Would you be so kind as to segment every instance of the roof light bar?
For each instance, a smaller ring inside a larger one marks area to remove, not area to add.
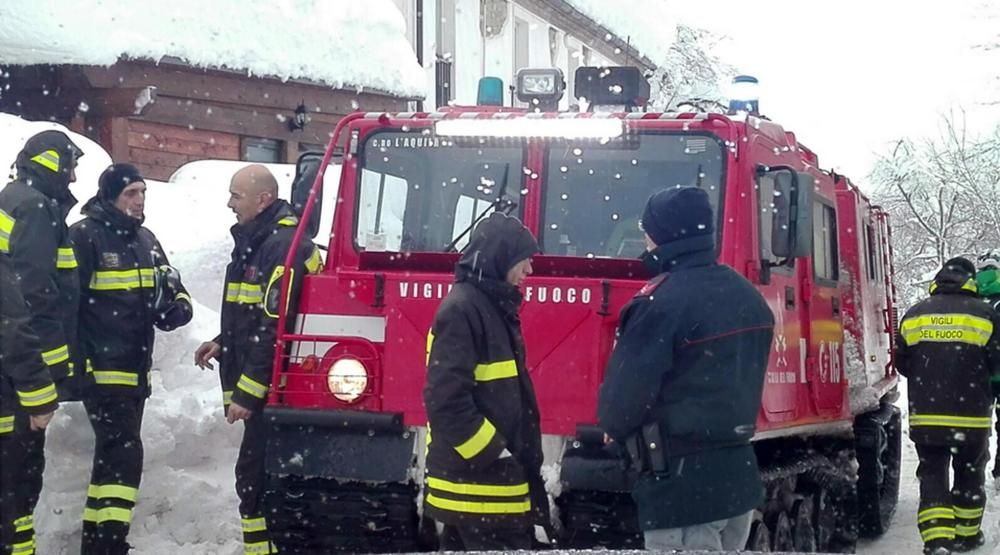
[[[442,136],[498,137],[529,137],[583,139],[588,138],[613,138],[621,136],[624,130],[624,122],[616,118],[601,119],[581,118],[552,119],[532,118],[507,118],[505,119],[455,119],[438,121],[435,126],[435,133]]]

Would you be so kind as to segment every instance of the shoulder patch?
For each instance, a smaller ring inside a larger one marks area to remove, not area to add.
[[[642,297],[649,296],[664,282],[668,279],[670,273],[663,273],[647,281],[644,285],[635,295],[635,297]]]

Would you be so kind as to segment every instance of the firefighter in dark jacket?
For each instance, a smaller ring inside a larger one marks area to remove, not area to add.
[[[600,390],[598,408],[599,423],[609,437],[632,453],[632,466],[639,472],[632,492],[647,550],[742,550],[749,534],[753,509],[763,501],[764,491],[751,441],[760,404],[774,326],[773,313],[754,286],[731,268],[716,262],[714,214],[705,190],[689,187],[659,191],[649,199],[641,220],[649,248],[642,258],[655,275],[621,311],[618,337]]]
[[[0,191],[0,248],[10,256],[30,316],[30,327],[39,340],[43,358],[52,379],[64,400],[72,395],[70,385],[76,361],[76,327],[79,292],[76,261],[69,239],[65,218],[76,201],[69,189],[69,184],[75,181],[75,166],[83,153],[64,133],[52,130],[39,133],[28,139],[15,160],[17,178]],[[24,518],[28,519],[29,533],[34,536],[33,524],[30,519],[41,491],[45,463],[44,454],[45,430],[30,430],[18,436],[22,444],[25,488],[28,494]]]
[[[525,362],[525,352],[518,313],[523,298],[518,286],[532,270],[530,258],[540,250],[533,236],[518,220],[495,212],[477,226],[456,268],[456,282],[438,309],[428,339],[428,373],[423,395],[429,421],[428,428],[424,513],[445,525],[441,540],[443,549],[489,550],[531,549],[533,525],[549,526],[549,507],[540,472],[543,459],[538,405]]]
[[[100,175],[98,194],[84,205],[82,212],[85,218],[69,229],[79,267],[81,298],[79,333],[80,358],[85,361],[84,404],[95,435],[95,447],[91,478],[83,519],[82,554],[123,554],[128,552],[127,539],[142,473],[143,447],[140,431],[145,401],[151,392],[149,381],[156,328],[169,331],[188,323],[192,316],[191,300],[153,233],[143,226],[146,185],[137,168],[129,164],[114,164]]]
[[[41,348],[37,338],[31,333],[28,312],[9,258],[0,242],[0,356],[0,553],[30,554],[34,552],[33,517],[27,503],[32,493],[26,489],[28,482],[19,436],[29,431],[41,431],[46,428],[57,406],[57,394],[49,372],[41,357]]]
[[[278,187],[274,176],[263,166],[251,165],[236,173],[231,181],[229,207],[236,213],[237,223],[231,230],[235,243],[231,260],[226,270],[224,297],[221,315],[221,335],[200,345],[195,355],[195,363],[202,368],[212,368],[211,358],[220,361],[220,373],[225,411],[229,424],[243,419],[245,427],[236,467],[236,487],[239,498],[245,552],[259,554],[278,553],[268,529],[263,504],[265,468],[266,423],[261,415],[271,383],[279,314],[281,303],[294,308],[304,273],[317,273],[323,264],[318,250],[308,238],[303,238],[294,259],[288,296],[282,301],[280,293],[286,258],[299,220],[288,203],[278,198]],[[287,320],[290,326],[294,321],[293,313]]]
[[[984,488],[993,401],[989,380],[1000,371],[1000,316],[977,297],[974,263],[962,257],[948,260],[935,277],[930,289],[930,297],[916,304],[902,318],[896,344],[895,362],[899,373],[907,378],[910,434],[920,460],[916,473],[920,483],[920,502],[917,521],[926,553],[937,555],[971,550],[983,544],[984,538],[980,528],[986,499]],[[955,468],[954,484],[950,484],[950,468]]]

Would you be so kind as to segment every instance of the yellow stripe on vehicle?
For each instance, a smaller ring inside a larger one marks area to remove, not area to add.
[[[49,149],[29,159],[46,168],[53,172],[59,172],[59,167],[60,155],[55,149]]]
[[[949,342],[964,343],[979,346],[986,346],[994,330],[992,322],[988,319],[965,314],[942,313],[925,315],[908,318],[901,323],[900,332],[906,344],[911,346],[924,342]]]
[[[246,374],[242,374],[239,379],[236,385],[237,388],[254,397],[261,399],[265,398],[268,391],[268,387],[250,378]]]
[[[480,427],[472,437],[463,443],[454,448],[464,459],[470,459],[481,453],[489,444],[493,439],[496,433],[495,427],[488,419],[484,418]]]
[[[245,533],[263,532],[267,531],[266,519],[263,517],[256,518],[241,518],[242,530]]]
[[[910,426],[945,427],[983,429],[991,429],[991,417],[969,417],[948,415],[926,414],[911,414],[909,418]]]
[[[44,363],[48,366],[53,366],[67,361],[69,357],[68,345],[64,344],[48,351],[43,352],[42,356]]]
[[[503,502],[484,502],[462,501],[441,498],[432,494],[428,494],[425,501],[430,505],[445,510],[462,513],[483,514],[522,514],[531,511],[531,503],[529,499],[525,499],[521,501]]]
[[[225,302],[229,302],[241,304],[258,304],[262,302],[264,296],[263,291],[260,285],[238,282],[229,282],[226,286]]]
[[[57,401],[58,396],[54,385],[50,384],[41,388],[30,391],[23,391],[17,390],[20,403],[23,407],[36,407]]]
[[[2,416],[0,419],[0,434],[4,434],[13,432],[14,426],[14,416]]]
[[[96,383],[100,385],[139,386],[139,378],[138,374],[130,372],[117,370],[92,370],[92,374]]]
[[[132,514],[132,510],[115,507],[106,507],[99,509],[85,508],[83,520],[87,522],[91,522],[99,524],[106,522],[121,522],[127,524],[131,522]]]
[[[509,378],[515,378],[518,374],[518,369],[514,360],[509,360],[486,364],[480,364],[476,366],[474,371],[475,381],[479,382],[490,381]]]
[[[10,253],[10,240],[16,220],[0,208],[0,253]]]
[[[78,267],[78,264],[73,249],[70,247],[58,248],[57,254],[56,267],[59,269],[74,269]]]
[[[451,493],[474,496],[503,497],[512,497],[528,495],[529,491],[529,486],[527,482],[523,483],[511,485],[478,484],[466,483],[457,483],[433,477],[428,477],[427,482],[428,487],[438,490]]]

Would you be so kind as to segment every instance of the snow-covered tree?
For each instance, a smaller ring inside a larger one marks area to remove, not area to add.
[[[723,103],[724,99],[724,86],[735,73],[734,68],[721,60],[713,51],[720,38],[706,30],[684,25],[679,23],[676,27],[676,38],[664,59],[656,60],[657,68],[650,78],[651,90],[651,105],[654,109],[664,111],[677,110],[680,103],[689,102],[697,104]]]
[[[987,136],[975,137],[967,133],[963,114],[943,117],[938,138],[900,139],[889,152],[878,160],[870,177],[876,188],[875,198],[892,216],[897,280],[904,304],[909,304],[925,295],[927,285],[944,261],[955,256],[965,256],[974,260],[983,252],[1000,247],[1000,127]]]

